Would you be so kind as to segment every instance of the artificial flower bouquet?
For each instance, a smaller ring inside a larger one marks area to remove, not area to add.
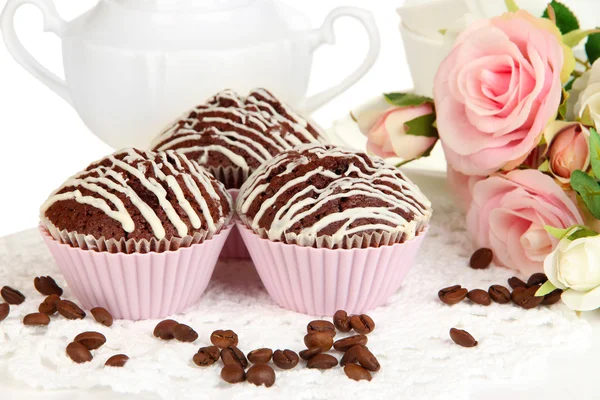
[[[581,28],[575,15],[563,4],[553,0],[541,18],[518,8],[514,1],[506,0],[508,13],[490,19],[476,21],[458,36],[450,53],[440,65],[435,78],[433,99],[409,93],[392,93],[384,95],[385,105],[357,121],[361,130],[368,138],[368,151],[386,158],[399,157],[403,163],[428,155],[439,139],[448,163],[448,183],[458,202],[466,211],[466,226],[476,247],[493,249],[495,263],[528,274],[545,271],[549,279],[538,294],[542,295],[557,289],[564,289],[563,302],[577,311],[600,308],[600,238],[594,229],[600,229],[600,137],[595,129],[600,129],[600,47],[600,30]],[[584,43],[587,59],[575,57],[572,48]]]

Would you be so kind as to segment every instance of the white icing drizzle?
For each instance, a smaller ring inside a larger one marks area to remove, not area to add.
[[[326,228],[334,224],[340,225],[331,236],[332,243],[341,245],[344,240],[353,235],[371,231],[388,232],[401,231],[407,240],[418,234],[417,230],[429,221],[432,213],[431,204],[421,191],[396,168],[385,164],[381,158],[371,157],[372,167],[365,160],[366,155],[350,150],[315,144],[301,146],[290,152],[280,154],[259,168],[243,185],[237,203],[237,209],[245,223],[256,232],[264,231],[269,239],[277,241],[282,240],[288,233],[293,233],[300,237],[315,238]],[[325,210],[326,204],[337,199],[354,197],[359,196],[378,201],[377,206],[360,206],[332,212],[320,216],[314,224],[307,226],[305,218]],[[343,173],[327,170],[320,166],[298,176],[286,180],[287,175],[296,174],[297,168],[314,161],[315,157],[320,159],[327,157],[342,158],[346,160],[347,168]],[[272,211],[274,206],[284,194],[289,193],[293,189],[293,194],[286,203],[278,209],[270,225],[262,228],[259,223],[266,213]],[[259,196],[269,188],[271,179],[282,165],[286,170],[276,175],[285,182],[273,195],[259,200]],[[326,187],[320,189],[310,184],[311,179],[322,177],[330,181]],[[259,208],[253,216],[246,215],[252,206]],[[291,232],[289,228],[302,221],[300,229]],[[398,210],[411,217],[404,218]],[[357,220],[359,225],[351,227]]]
[[[220,197],[213,185],[214,179],[194,161],[190,161],[182,154],[172,150],[161,152],[142,151],[130,148],[121,150],[97,162],[68,180],[51,195],[41,207],[42,218],[51,206],[58,202],[72,199],[81,204],[86,204],[101,210],[107,215],[120,223],[124,231],[130,233],[135,230],[135,224],[129,211],[123,202],[114,192],[124,194],[138,210],[151,228],[155,237],[160,240],[165,237],[166,232],[161,220],[153,209],[141,199],[131,184],[138,183],[155,195],[160,207],[181,238],[190,234],[188,227],[167,196],[168,192],[165,187],[169,188],[177,200],[178,204],[185,213],[192,227],[197,230],[202,228],[202,221],[196,209],[200,209],[207,224],[207,230],[215,232],[222,226],[226,218],[220,206],[217,220],[211,215],[208,200],[202,194],[200,185],[213,201],[220,202]],[[196,205],[186,199],[183,184],[194,197]],[[115,168],[125,171],[133,177],[128,178]],[[107,160],[111,162],[109,167],[98,165]],[[83,195],[80,189],[85,189],[93,194]],[[147,177],[150,167],[154,176]]]

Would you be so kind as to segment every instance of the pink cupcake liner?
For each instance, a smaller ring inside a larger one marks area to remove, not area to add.
[[[313,316],[331,316],[338,310],[342,309],[351,314],[365,313],[382,305],[397,291],[415,261],[416,256],[427,233],[427,228],[415,238],[404,243],[376,248],[356,249],[332,249],[305,247],[266,240],[251,231],[238,221],[237,226],[245,242],[255,266],[268,293],[281,307]]]
[[[44,228],[40,228],[43,238],[73,293],[83,308],[88,310],[98,306],[106,308],[115,318],[131,320],[156,319],[178,313],[197,303],[203,294],[210,280],[222,248],[233,227],[230,225],[209,240],[188,247],[162,253],[131,254],[100,252],[79,249],[56,241]]]
[[[237,227],[238,226],[234,226],[229,237],[224,246],[220,256],[221,259],[250,259],[250,255],[243,240]],[[239,189],[228,189],[228,191],[232,197],[234,206],[239,193]],[[234,220],[238,219],[237,215],[235,215]]]

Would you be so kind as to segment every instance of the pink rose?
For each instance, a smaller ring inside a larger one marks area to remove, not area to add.
[[[490,248],[494,251],[496,263],[519,271],[526,275],[543,271],[543,261],[559,242],[545,231],[544,225],[560,228],[565,228],[584,222],[575,204],[552,178],[537,170],[515,170],[508,173],[494,175],[475,184],[472,191],[473,197],[467,216],[467,228],[476,246]]]
[[[557,121],[550,125],[555,132],[549,132],[553,137],[548,150],[549,170],[561,183],[569,183],[572,172],[576,170],[586,171],[590,164],[590,154],[589,141],[590,133],[587,128],[576,122],[565,122]]]
[[[562,62],[573,57],[563,44],[556,26],[546,19],[535,18],[523,10],[475,23],[458,38],[453,49],[441,65],[435,78],[434,91],[438,128],[447,159],[454,169],[468,175],[487,175],[503,168],[512,169],[519,165],[539,142],[543,129],[555,117],[560,103],[562,86],[561,69],[572,67],[572,62]]]
[[[463,174],[453,169],[451,165],[447,165],[447,179],[448,187],[456,204],[461,210],[465,211],[469,209],[472,199],[472,190],[475,184],[485,178],[484,176],[468,175]]]

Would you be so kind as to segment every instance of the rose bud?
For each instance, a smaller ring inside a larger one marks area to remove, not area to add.
[[[590,133],[588,129],[579,123],[575,122],[568,122],[555,121],[548,126],[545,133],[549,146],[547,155],[549,160],[548,168],[550,173],[554,175],[561,183],[568,183],[572,173],[576,170],[586,171],[590,164],[590,154],[589,141]]]

